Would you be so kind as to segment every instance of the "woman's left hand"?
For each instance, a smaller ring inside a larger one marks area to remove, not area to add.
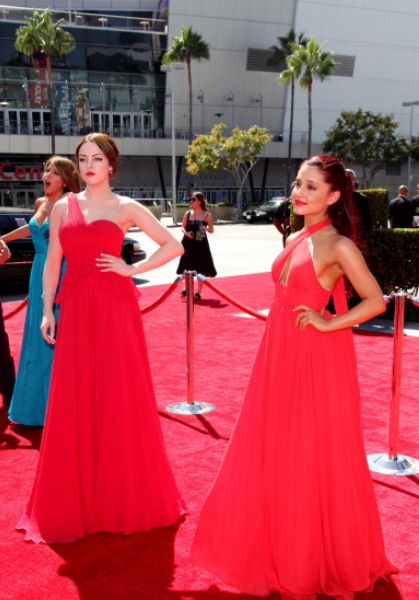
[[[128,265],[121,257],[116,257],[112,255],[101,253],[99,258],[96,259],[96,265],[100,268],[101,272],[113,272],[126,277],[133,275],[133,270],[132,265]]]
[[[328,321],[324,317],[324,308],[322,312],[316,311],[309,307],[304,305],[299,305],[292,310],[294,311],[300,311],[297,316],[295,326],[299,326],[300,330],[304,331],[307,325],[311,325],[319,331],[323,332],[327,331],[328,325]]]

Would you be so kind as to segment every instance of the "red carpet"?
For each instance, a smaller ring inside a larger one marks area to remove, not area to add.
[[[188,515],[175,527],[127,536],[108,534],[93,535],[73,543],[47,546],[23,542],[23,535],[13,530],[28,499],[37,460],[42,429],[8,425],[5,408],[1,410],[2,439],[0,537],[2,564],[0,579],[1,599],[10,600],[251,600],[249,596],[237,592],[189,562],[189,551],[199,510],[217,470],[240,406],[264,323],[255,319],[238,317],[236,310],[204,287],[204,298],[195,307],[195,399],[215,403],[216,411],[207,415],[192,417],[171,415],[163,410],[167,404],[186,399],[186,303],[178,297],[177,291],[157,309],[144,316],[144,321],[157,399],[168,452],[180,487],[188,506]],[[373,476],[389,556],[398,566],[401,572],[390,583],[379,582],[372,594],[356,594],[356,600],[418,600],[419,593],[419,476],[401,477],[378,475]],[[389,406],[391,391],[392,338],[364,336],[354,336],[358,358],[367,454],[387,450]],[[419,458],[419,414],[417,402],[419,339],[405,338],[399,452]],[[273,292],[269,273],[218,279],[214,282],[222,289],[257,310],[268,308]],[[6,323],[14,354],[18,356],[24,315],[23,311]],[[167,286],[143,288],[142,306],[146,306],[159,297]],[[19,303],[6,303],[3,308],[6,314]]]

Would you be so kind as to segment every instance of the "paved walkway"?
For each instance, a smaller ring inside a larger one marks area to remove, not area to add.
[[[208,236],[215,265],[219,276],[242,275],[270,271],[272,263],[282,248],[282,237],[273,224],[260,223],[254,224],[226,222],[215,223],[214,234]],[[176,277],[178,258],[170,263],[142,276],[136,278],[137,284],[146,285],[155,285],[173,282]],[[130,230],[128,235],[138,240],[149,256],[158,246],[142,232],[137,230]],[[171,217],[163,217],[162,223],[168,226],[177,239],[181,240],[183,235],[180,226],[173,226]]]

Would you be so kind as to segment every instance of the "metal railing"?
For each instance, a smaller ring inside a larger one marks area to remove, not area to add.
[[[66,27],[92,28],[97,29],[110,28],[118,31],[132,31],[155,35],[167,35],[167,24],[166,20],[153,18],[147,16],[139,17],[126,16],[111,14],[104,14],[100,12],[89,12],[78,9],[72,10],[61,10],[53,9],[50,11],[54,19],[64,19],[66,22]],[[0,20],[21,24],[25,22],[24,17],[30,17],[33,13],[34,8],[16,7],[4,5],[0,5]],[[35,9],[41,12],[43,9]],[[147,11],[147,14],[152,11]]]

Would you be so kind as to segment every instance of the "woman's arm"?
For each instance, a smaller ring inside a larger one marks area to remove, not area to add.
[[[214,221],[212,216],[209,212],[206,221],[206,225],[208,226],[204,229],[209,233],[213,233],[214,231]]]
[[[23,226],[18,228],[8,233],[1,236],[0,239],[1,240],[5,243],[15,240],[27,237],[29,237],[31,234],[29,227],[29,225],[25,225]]]
[[[128,266],[122,259],[106,254],[102,254],[96,259],[98,267],[105,272],[114,272],[124,276],[130,276],[148,271],[156,268],[170,261],[184,252],[182,244],[176,240],[169,230],[158,221],[151,212],[139,204],[133,201],[126,201],[122,208],[125,214],[123,221],[132,223],[146,233],[159,247],[150,257],[143,261]]]
[[[334,244],[333,252],[341,270],[345,274],[362,301],[343,314],[335,316],[330,319],[324,319],[323,315],[303,305],[298,306],[294,310],[299,312],[296,322],[302,330],[309,324],[321,331],[334,331],[351,327],[368,320],[385,311],[386,307],[382,292],[376,280],[368,268],[360,251],[348,238],[342,237]]]
[[[45,264],[43,278],[43,317],[41,325],[41,331],[44,338],[48,343],[55,343],[55,318],[53,312],[54,301],[59,278],[63,253],[58,233],[61,224],[66,214],[67,204],[66,200],[57,202],[51,213],[50,220],[50,234],[47,258]]]
[[[15,240],[31,236],[29,225],[25,225],[18,228],[0,237],[1,240],[6,243]],[[42,205],[44,200],[43,198],[39,198],[35,201],[34,210],[34,217],[37,212]]]

